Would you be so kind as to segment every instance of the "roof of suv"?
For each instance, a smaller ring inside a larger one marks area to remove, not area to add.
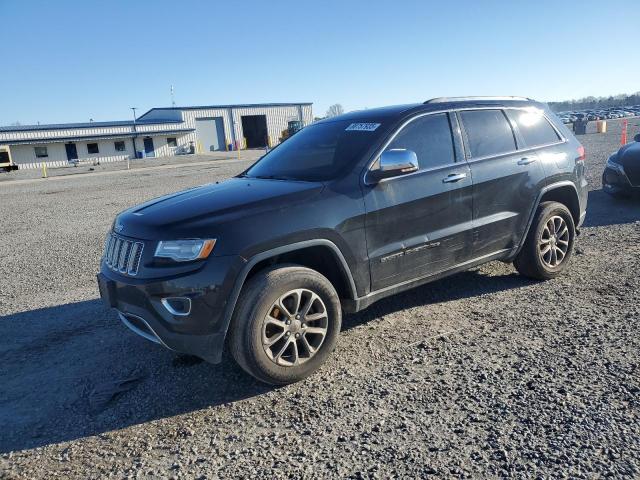
[[[421,103],[398,105],[375,108],[350,112],[339,116],[324,120],[325,121],[347,120],[358,121],[368,121],[385,122],[389,120],[393,120],[416,112],[427,112],[458,108],[480,107],[493,106],[499,107],[512,106],[533,106],[542,107],[544,105],[534,100],[522,97],[440,97]]]

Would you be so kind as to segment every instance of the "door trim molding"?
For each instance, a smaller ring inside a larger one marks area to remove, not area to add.
[[[464,271],[475,266],[506,257],[515,249],[503,249],[478,257],[466,261],[449,268],[437,271],[409,280],[395,284],[373,291],[366,295],[359,297],[354,300],[343,300],[343,308],[348,312],[353,313],[364,309],[377,301],[389,296],[402,292],[459,272]]]

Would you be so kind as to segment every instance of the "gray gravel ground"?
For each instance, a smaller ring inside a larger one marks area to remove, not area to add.
[[[618,147],[620,122],[609,121],[610,134],[580,137],[587,150],[591,189],[588,215],[568,274],[550,282],[538,283],[519,277],[511,265],[493,263],[376,303],[363,313],[347,316],[336,352],[321,371],[302,383],[275,389],[254,382],[229,360],[215,367],[184,356],[178,357],[132,334],[98,301],[94,278],[107,228],[118,211],[154,196],[233,175],[249,164],[233,162],[97,176],[76,176],[55,181],[0,184],[1,241],[0,272],[0,471],[5,478],[94,478],[98,477],[253,478],[343,477],[366,478],[434,476],[445,477],[640,477],[640,275],[640,200],[616,201],[600,191],[600,176],[606,157]],[[631,133],[638,133],[637,121],[632,121]]]

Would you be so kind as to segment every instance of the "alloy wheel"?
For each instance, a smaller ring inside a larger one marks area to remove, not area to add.
[[[326,336],[329,322],[326,306],[320,297],[309,289],[296,289],[288,292],[277,299],[272,305],[264,319],[262,329],[262,344],[265,352],[271,361],[281,366],[294,366],[299,365],[311,359],[319,350],[323,343]]]
[[[544,265],[550,268],[556,268],[562,263],[566,256],[568,251],[570,238],[569,229],[565,220],[560,216],[555,215],[548,219],[544,227],[539,243],[539,255]]]

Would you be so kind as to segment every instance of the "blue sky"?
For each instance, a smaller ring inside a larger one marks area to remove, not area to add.
[[[194,1],[0,0],[0,125],[81,121],[127,119],[132,105],[143,112],[150,108],[170,105],[170,85],[174,85],[177,105],[313,101],[315,115],[322,116],[330,104],[341,103],[348,110],[419,101],[436,96],[461,95],[523,95],[546,101],[640,91],[637,28],[637,0],[516,1],[390,1]]]

